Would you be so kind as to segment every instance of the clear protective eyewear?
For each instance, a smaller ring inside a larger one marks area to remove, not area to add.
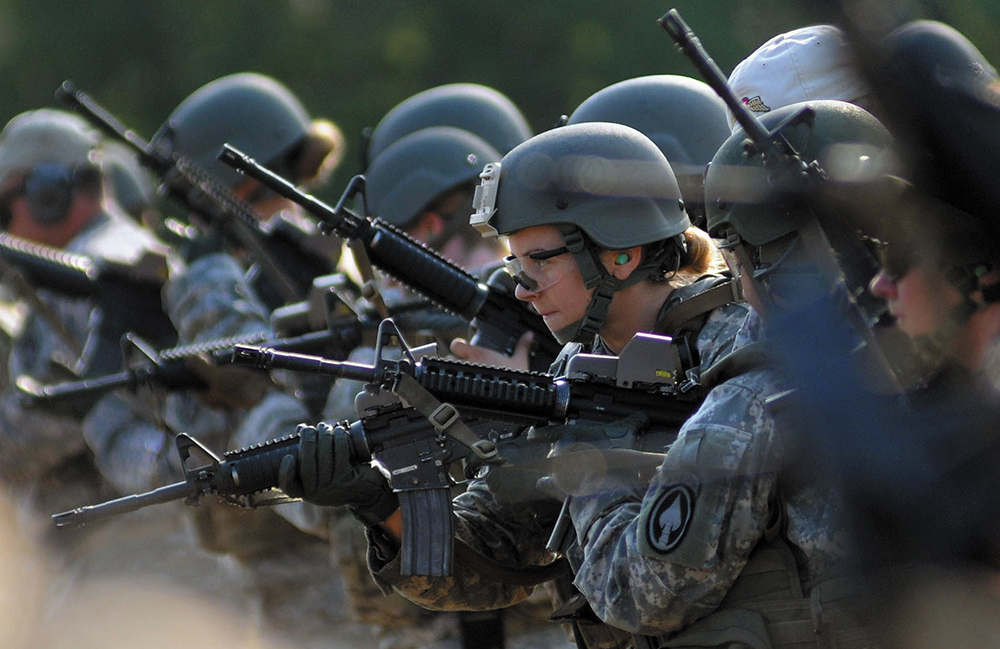
[[[506,270],[512,277],[516,283],[529,291],[538,292],[546,289],[552,286],[562,279],[571,269],[573,265],[552,263],[551,259],[570,252],[566,245],[562,247],[528,254],[523,259],[510,255],[504,258],[504,265]]]

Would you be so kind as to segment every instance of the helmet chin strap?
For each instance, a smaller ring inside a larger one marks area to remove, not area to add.
[[[607,271],[600,259],[598,248],[587,241],[579,228],[570,224],[559,224],[559,229],[563,237],[566,247],[572,255],[582,277],[586,288],[595,290],[590,302],[582,318],[553,333],[554,337],[562,344],[573,342],[588,344],[594,341],[604,324],[615,292],[633,285],[649,277],[663,263],[661,258],[645,260],[626,278],[620,280]]]

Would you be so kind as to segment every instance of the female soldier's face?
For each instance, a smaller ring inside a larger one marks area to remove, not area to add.
[[[508,268],[512,266],[521,273],[515,292],[516,298],[529,302],[542,317],[548,329],[556,332],[582,319],[591,300],[593,289],[586,289],[582,277],[571,254],[560,251],[565,245],[562,235],[555,226],[547,225],[521,230],[507,237],[510,253]]]

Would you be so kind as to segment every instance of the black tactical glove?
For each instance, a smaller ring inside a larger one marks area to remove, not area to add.
[[[288,495],[320,506],[348,506],[356,517],[368,526],[382,522],[398,508],[398,500],[384,476],[368,463],[356,465],[351,462],[348,433],[342,428],[320,423],[316,427],[300,424],[296,430],[300,437],[297,462],[294,455],[286,455],[281,461],[278,478],[279,488]]]

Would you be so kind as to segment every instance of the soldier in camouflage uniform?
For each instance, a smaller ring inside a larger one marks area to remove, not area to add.
[[[630,491],[612,488],[589,499],[577,498],[571,502],[572,518],[586,558],[575,580],[602,620],[643,637],[636,640],[651,646],[730,646],[734,643],[757,647],[808,646],[870,646],[859,626],[846,617],[842,599],[853,595],[850,572],[854,565],[848,536],[841,526],[842,503],[828,485],[812,478],[779,481],[779,472],[788,460],[790,438],[783,430],[770,399],[788,387],[775,368],[757,365],[748,355],[756,346],[748,346],[709,371],[709,375],[733,376],[714,387],[696,414],[685,423],[649,486]],[[714,158],[705,181],[709,228],[725,238],[748,298],[767,324],[831,290],[815,282],[817,260],[800,233],[818,221],[805,202],[778,209],[777,201],[790,199],[754,187],[746,171],[760,164],[758,156],[745,154],[742,128],[724,144]],[[802,155],[828,169],[840,145],[850,145],[850,154],[880,160],[892,141],[887,131],[866,112],[845,102],[809,102],[816,114],[815,123],[800,120],[782,133]],[[807,105],[796,104],[768,113],[762,123],[772,128]]]
[[[215,159],[223,143],[231,143],[296,184],[325,180],[342,155],[343,143],[338,128],[327,120],[312,120],[295,96],[276,80],[250,72],[219,78],[194,92],[178,106],[152,140],[151,145],[191,160],[219,183],[247,202],[262,222],[280,218],[301,218],[293,205]],[[322,645],[345,621],[342,585],[329,560],[329,543],[299,531],[270,509],[247,511],[221,503],[207,502],[189,513],[204,548],[230,556],[248,571],[252,596],[260,612],[265,631],[290,635],[305,646]],[[106,474],[128,491],[140,491],[178,480],[176,463],[137,462],[137,452],[146,449],[174,458],[171,439],[174,432],[186,432],[215,450],[236,448],[244,442],[235,434],[252,407],[284,393],[256,372],[230,372],[231,367],[208,369],[209,391],[196,395],[173,393],[166,396],[160,412],[161,425],[134,426],[111,429],[97,425],[87,427]],[[164,288],[164,307],[177,328],[180,344],[204,342],[241,334],[272,332],[269,320],[276,293],[247,265],[242,249],[226,248],[206,237],[181,246],[188,259],[187,269]],[[130,407],[119,394],[99,404],[107,412]],[[363,642],[371,642],[370,633],[341,627],[341,632],[359,632]]]
[[[484,241],[468,223],[475,183],[482,166],[530,136],[526,120],[510,100],[493,89],[475,84],[448,84],[417,93],[391,110],[374,129],[368,144],[365,195],[370,214],[398,228],[460,266],[471,269],[485,281],[489,270],[496,270],[504,252],[496,241]],[[362,525],[342,511],[303,503],[279,507],[283,515],[301,529],[331,540],[350,598],[355,618],[376,627],[382,646],[400,648],[426,646],[467,628],[454,617],[434,614],[396,595],[386,596],[373,582],[365,566],[366,542]],[[267,400],[252,410],[237,434],[241,445],[286,436],[298,423],[310,420],[310,415],[299,401],[288,395]],[[341,378],[330,391],[322,416],[329,422],[356,419],[355,397],[364,387],[363,383]],[[393,280],[380,282],[380,295],[391,309],[419,299]],[[437,331],[428,325],[432,340],[406,340],[410,345],[433,341],[446,348],[457,330]],[[365,346],[350,351],[348,362],[372,363],[375,349]],[[428,324],[444,320],[437,307],[429,307]],[[465,348],[464,339],[454,343],[457,350]],[[502,630],[496,640],[502,646]]]
[[[655,144],[636,130],[622,125],[589,123],[566,126],[529,139],[484,171],[480,196],[495,196],[495,203],[480,199],[473,221],[483,230],[506,235],[512,254],[506,262],[517,282],[516,296],[531,303],[567,348],[556,368],[571,354],[583,349],[616,354],[638,330],[672,334],[690,344],[693,375],[733,349],[737,332],[748,312],[746,305],[734,302],[732,283],[721,277],[701,277],[716,258],[715,248],[704,232],[691,227],[670,165]],[[366,466],[302,481],[302,473],[284,474],[282,488],[322,504],[347,504],[370,527],[370,565],[378,582],[431,609],[485,610],[509,606],[530,596],[534,588],[482,575],[477,565],[456,564],[453,578],[402,577],[394,516],[378,526],[392,511],[393,499]],[[497,495],[510,489],[502,471],[483,480],[475,480],[453,501],[458,539],[511,572],[549,564],[557,557],[545,547],[560,504],[541,492],[520,493],[517,500]],[[615,646],[628,638],[595,624],[585,629],[588,646]],[[535,432],[536,455],[544,456],[550,440],[564,430],[560,428]],[[642,437],[659,450],[672,435],[664,431]],[[560,621],[579,620],[586,612],[571,602]],[[625,167],[633,172],[629,176],[603,175],[601,171]],[[575,565],[584,559],[573,544],[566,552]],[[344,435],[342,430],[325,427],[318,437]],[[617,424],[638,431],[643,423],[631,419]],[[303,437],[317,437],[316,429],[302,428]],[[550,164],[534,165],[541,158]]]
[[[132,264],[148,251],[159,252],[166,273],[166,247],[119,212],[105,210],[97,135],[80,117],[60,111],[43,109],[24,113],[11,120],[0,136],[0,191],[3,197],[4,229],[12,235],[52,247]],[[94,490],[102,488],[81,431],[79,418],[21,407],[12,383],[22,374],[44,383],[86,374],[107,361],[95,355],[108,349],[98,341],[101,314],[88,299],[71,299],[39,291],[39,297],[51,318],[46,319],[40,309],[29,316],[14,341],[9,364],[10,386],[2,398],[3,453],[6,477],[31,488],[43,512],[52,513],[62,505],[79,504],[97,496]],[[75,478],[88,487],[76,493],[58,483]]]
[[[116,322],[115,305],[38,290],[31,300],[27,319],[14,339],[8,368],[10,377],[0,405],[0,475],[13,492],[22,497],[22,507],[44,523],[40,537],[49,548],[58,550],[59,573],[51,588],[61,598],[89,579],[142,579],[150,583],[168,582],[217,598],[237,585],[218,559],[199,551],[192,537],[180,523],[180,510],[131,517],[85,530],[54,531],[47,515],[117,496],[114,483],[103,477],[82,429],[80,414],[25,407],[20,403],[13,383],[18,377],[45,382],[109,372],[120,364],[117,336],[123,333],[104,326]],[[133,266],[140,260],[153,261],[162,281],[179,264],[170,262],[167,248],[121,212],[105,197],[102,153],[97,133],[75,114],[43,109],[24,113],[11,120],[0,134],[0,180],[5,230],[12,235],[69,252],[86,254],[99,263],[109,261]],[[134,421],[136,413],[126,412],[103,420],[110,429]],[[51,608],[63,600],[46,600]]]
[[[855,195],[854,212],[878,243],[881,268],[869,288],[885,299],[899,329],[913,340],[913,353],[922,372],[903,400],[886,404],[847,397],[832,405],[830,394],[845,394],[843,377],[826,371],[821,390],[815,376],[806,375],[816,409],[811,436],[825,467],[834,466],[849,503],[849,522],[861,549],[871,601],[870,613],[888,647],[979,647],[997,636],[1000,604],[995,582],[1000,565],[1000,510],[997,499],[1000,453],[996,432],[1000,397],[986,370],[1000,331],[1000,239],[997,216],[1000,205],[994,174],[987,171],[1000,151],[1000,75],[975,46],[954,28],[938,22],[916,21],[898,29],[872,49],[870,71],[886,116],[895,124],[897,141],[904,141],[911,183],[885,178],[870,197]]]

